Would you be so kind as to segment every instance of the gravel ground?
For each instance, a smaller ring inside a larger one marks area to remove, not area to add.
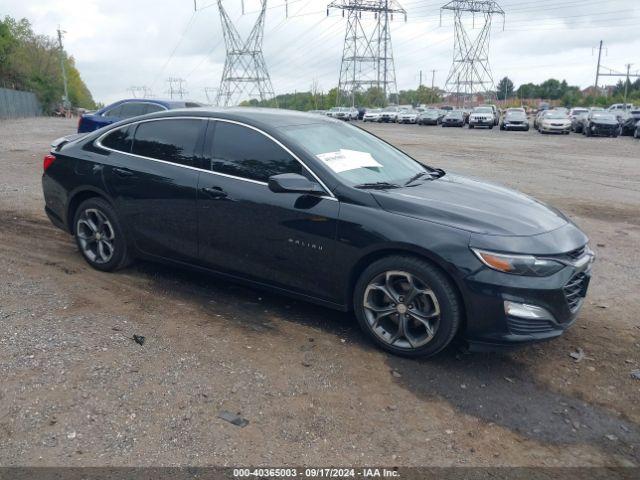
[[[276,465],[366,465],[433,466],[640,465],[640,383],[630,373],[640,368],[640,253],[640,143],[630,138],[608,139],[541,135],[533,131],[526,133],[375,124],[366,127],[429,164],[513,186],[563,209],[590,235],[598,257],[590,293],[577,324],[558,340],[502,354],[465,354],[452,348],[430,361],[414,361],[389,356],[364,342],[352,316],[195,274],[143,262],[117,274],[100,273],[86,266],[70,237],[54,228],[44,216],[40,181],[42,156],[52,138],[73,132],[75,121],[43,118],[0,123],[0,466]],[[240,412],[250,423],[242,429],[216,417],[221,410]],[[568,355],[580,348],[586,357],[578,363]],[[143,346],[131,340],[133,333],[147,337]]]

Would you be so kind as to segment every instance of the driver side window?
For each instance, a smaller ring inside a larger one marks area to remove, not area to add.
[[[272,140],[256,130],[240,125],[217,120],[215,127],[212,147],[209,153],[209,167],[212,171],[261,182],[267,182],[270,176],[286,173],[295,173],[309,177],[305,168],[291,155]]]

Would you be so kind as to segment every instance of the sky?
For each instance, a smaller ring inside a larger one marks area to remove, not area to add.
[[[225,46],[216,0],[196,0],[197,12],[192,0],[0,0],[0,15],[29,18],[36,33],[54,36],[59,24],[65,32],[65,50],[75,58],[77,67],[95,99],[106,104],[132,96],[129,87],[146,85],[157,98],[167,98],[168,77],[184,78],[188,97],[193,100],[207,101],[205,89],[219,86],[225,59]],[[640,0],[504,0],[498,2],[505,12],[504,27],[501,18],[494,18],[491,34],[490,63],[495,81],[507,75],[516,85],[556,78],[584,88],[595,83],[598,41],[604,40],[602,65],[621,73],[630,62],[632,72],[640,70]],[[276,93],[310,90],[313,83],[325,92],[338,84],[346,23],[339,9],[326,10],[330,0],[288,0],[288,19],[285,10],[285,0],[268,0],[263,51]],[[444,14],[440,24],[440,8],[447,0],[398,0],[407,13],[407,21],[396,15],[390,24],[397,81],[399,90],[418,87],[421,69],[424,84],[431,85],[433,69],[436,87],[444,87],[453,58],[454,38],[453,18],[450,12]],[[255,20],[261,0],[245,0],[245,15],[240,9],[241,0],[224,0],[223,4],[242,35],[247,36]],[[618,79],[611,77],[600,83],[614,84]],[[471,36],[479,32],[470,28]]]

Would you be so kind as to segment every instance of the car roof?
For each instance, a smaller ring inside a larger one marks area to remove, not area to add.
[[[231,107],[227,108],[207,107],[200,107],[198,108],[182,108],[146,115],[145,118],[152,119],[150,118],[181,116],[213,118],[217,118],[241,122],[268,130],[274,127],[288,126],[323,123],[330,123],[334,124],[338,121],[328,117],[310,113],[298,111],[272,108],[250,107]]]

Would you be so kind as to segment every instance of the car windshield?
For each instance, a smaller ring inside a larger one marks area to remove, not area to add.
[[[458,111],[450,111],[446,116],[450,118],[461,118],[462,116],[462,112]]]
[[[370,113],[380,113],[381,111],[381,109],[372,109],[374,110],[369,110],[366,112],[367,114]]]
[[[493,113],[493,110],[489,107],[481,107],[474,109],[473,113]]]
[[[383,110],[386,112],[396,112],[398,110],[397,107],[388,107]]]
[[[362,184],[387,183],[400,186],[427,169],[402,152],[374,136],[354,126],[328,123],[311,124],[280,127],[280,131],[290,140],[316,157],[346,183],[353,186]]]
[[[555,112],[557,113],[550,113],[544,116],[546,117],[543,118],[548,119],[567,119],[567,115],[563,113]]]
[[[616,119],[614,115],[607,113],[595,113],[591,116],[594,118],[595,118],[603,120],[613,120],[615,121]]]
[[[525,113],[524,113],[520,111],[508,111],[506,115],[507,117],[512,118],[522,118],[526,117]]]

